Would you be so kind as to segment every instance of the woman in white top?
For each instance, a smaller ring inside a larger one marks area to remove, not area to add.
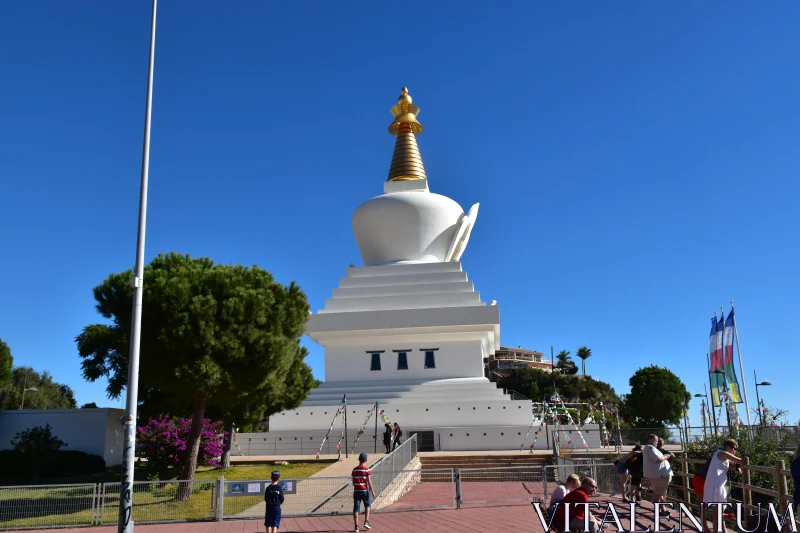
[[[733,439],[729,439],[724,442],[722,450],[717,450],[713,455],[706,476],[703,497],[703,506],[712,503],[728,503],[728,490],[726,486],[728,479],[728,473],[731,463],[736,464],[736,473],[742,474],[739,466],[743,461],[733,453],[738,449],[738,442]],[[706,507],[706,519],[711,519],[714,532],[726,531],[724,523],[717,525],[717,505],[710,508]],[[705,533],[712,533],[704,524]]]
[[[565,484],[557,486],[553,491],[548,508],[548,515],[551,516],[556,504],[561,502],[566,495],[580,486],[581,482],[580,478],[575,474],[570,474],[567,478]]]

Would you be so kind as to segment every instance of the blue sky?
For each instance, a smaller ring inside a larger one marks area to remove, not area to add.
[[[796,395],[798,299],[796,198],[800,192],[799,3],[610,3],[375,3],[179,2],[163,0],[159,8],[146,257],[171,250],[269,269],[281,282],[296,280],[319,310],[350,262],[361,264],[349,219],[359,203],[382,192],[393,148],[389,111],[404,84],[422,110],[419,143],[432,190],[457,200],[465,209],[480,201],[480,215],[462,262],[485,301],[499,301],[502,343],[544,351],[592,347],[587,371],[625,393],[635,369],[653,363],[668,366],[696,393],[707,383],[706,360],[711,313],[735,300],[748,390],[754,408],[753,369],[774,385],[762,390],[766,402],[800,416]],[[105,383],[84,383],[74,339],[84,326],[97,321],[91,290],[110,273],[133,267],[150,15],[149,3],[16,1],[5,6],[0,25],[2,126],[0,130],[0,277],[3,281],[0,335],[12,348],[16,363],[46,370],[75,389],[79,402],[120,405],[104,398]],[[308,340],[312,368],[322,378],[322,349]],[[699,426],[699,400],[694,400],[690,421]]]

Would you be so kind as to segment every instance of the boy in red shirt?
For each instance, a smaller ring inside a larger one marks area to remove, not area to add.
[[[581,486],[577,489],[568,493],[561,502],[559,513],[560,524],[562,531],[585,531],[585,515],[587,508],[584,504],[589,503],[589,496],[593,495],[597,489],[597,484],[592,478],[587,477],[582,480]],[[599,527],[597,522],[590,514],[588,523],[590,533],[597,533]],[[563,527],[565,524],[567,508],[569,509],[569,515],[570,519],[568,527]]]
[[[371,480],[371,471],[366,465],[369,456],[365,453],[359,454],[359,464],[352,472],[352,479],[354,490],[354,505],[353,514],[355,526],[354,531],[359,533],[358,517],[360,510],[360,505],[363,501],[365,508],[365,517],[364,528],[368,531],[371,527],[369,523],[370,511],[370,493],[375,497],[374,489]]]

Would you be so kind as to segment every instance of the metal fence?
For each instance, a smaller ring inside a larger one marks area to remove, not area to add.
[[[419,469],[411,452],[413,441],[409,440],[407,451],[397,459],[376,465],[378,476],[390,480],[379,487],[374,480],[377,497],[371,506],[376,513],[417,509],[452,508],[496,502],[548,500],[553,489],[571,473],[595,478],[601,494],[612,495],[618,490],[619,477],[613,464],[592,462],[560,465],[457,469]],[[135,482],[133,522],[143,523],[251,519],[260,519],[265,515],[264,490],[268,480],[220,480]],[[114,524],[118,520],[119,483],[47,487],[16,487],[0,489],[0,529],[13,529]],[[351,477],[284,479],[286,496],[282,509],[284,516],[301,516],[351,514],[353,504]],[[401,465],[407,458],[410,464]]]
[[[461,504],[473,503],[502,502],[525,500],[531,501],[534,496],[542,496],[544,492],[543,466],[529,466],[458,469],[458,490]]]
[[[133,483],[132,492],[133,509],[132,516],[133,523],[155,523],[197,521],[208,520],[215,518],[218,484],[216,479],[196,479],[189,481],[183,480],[161,481],[137,481]],[[104,483],[100,495],[96,524],[101,525],[109,525],[119,523],[120,482]]]
[[[453,468],[442,468],[440,469],[428,469],[408,470],[398,473],[392,481],[381,493],[372,506],[374,511],[410,510],[415,509],[456,508],[456,475]]]
[[[376,495],[379,496],[394,480],[398,473],[406,470],[408,466],[418,455],[417,435],[413,435],[391,453],[383,458],[371,467],[372,475],[372,480]]]
[[[96,523],[98,504],[98,484],[65,484],[63,485],[31,486],[8,486],[0,487],[0,529],[32,529],[69,526],[88,526]]]

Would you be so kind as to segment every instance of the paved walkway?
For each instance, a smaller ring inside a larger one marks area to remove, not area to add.
[[[406,533],[410,531],[428,531],[468,533],[506,531],[533,533],[545,533],[528,502],[513,505],[485,504],[481,506],[472,506],[460,509],[376,513],[371,517],[372,533]],[[265,529],[262,520],[240,520],[238,521],[190,523],[157,525],[136,525],[136,531],[140,533],[264,533]],[[321,532],[338,533],[353,530],[352,515],[347,515],[299,518],[287,518],[281,521],[281,533]],[[637,510],[636,529],[640,531],[653,526],[653,508],[651,503],[644,503]],[[623,529],[630,530],[630,517],[619,499],[604,497],[591,500],[600,502],[611,501],[616,503]],[[116,527],[55,530],[64,533],[116,533]],[[679,525],[676,520],[662,520],[662,530],[678,529]],[[683,526],[685,532],[696,532],[689,521],[684,521]],[[51,529],[29,532],[34,533],[54,533]],[[616,532],[614,525],[608,524],[608,532]]]

